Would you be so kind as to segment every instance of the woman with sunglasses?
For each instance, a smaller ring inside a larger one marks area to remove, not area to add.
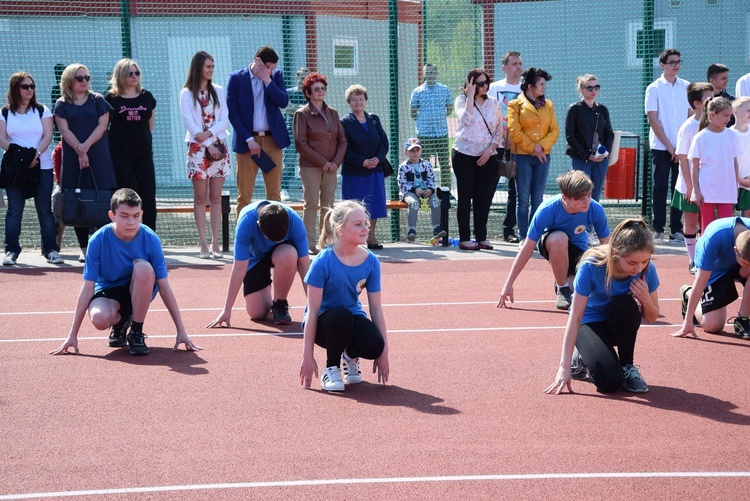
[[[503,119],[501,107],[496,98],[487,95],[490,79],[485,71],[479,68],[471,70],[468,74],[461,94],[456,98],[454,106],[458,121],[458,127],[452,153],[452,167],[456,176],[458,196],[457,205],[457,215],[460,242],[458,247],[465,250],[494,249],[487,238],[487,222],[491,204],[499,179],[495,174],[495,163],[491,158],[502,143],[503,129]],[[473,202],[473,211],[475,243],[471,241],[470,215]]]
[[[325,216],[333,206],[337,182],[337,171],[344,159],[347,143],[343,126],[340,121],[337,110],[328,106],[325,102],[328,82],[321,73],[309,73],[302,82],[302,90],[308,103],[295,112],[293,119],[294,140],[296,149],[299,154],[300,176],[302,182],[304,203],[303,218],[310,255],[318,254],[316,233],[318,228],[322,228]],[[320,207],[320,219],[318,224],[318,207]]]
[[[604,152],[599,153],[600,146],[603,146],[607,153],[611,151],[614,139],[614,134],[608,110],[605,106],[595,101],[599,93],[601,86],[595,76],[590,74],[585,74],[577,78],[576,86],[583,99],[570,105],[566,119],[565,129],[567,144],[566,154],[572,158],[572,169],[581,170],[589,176],[593,183],[592,199],[599,201],[601,196],[609,161]]]
[[[59,254],[60,249],[55,240],[56,230],[51,208],[51,195],[53,187],[53,175],[51,154],[49,147],[52,137],[53,119],[50,110],[45,106],[37,103],[35,93],[35,84],[31,75],[25,72],[17,72],[11,76],[7,96],[8,100],[0,115],[0,148],[7,152],[13,144],[26,148],[36,148],[36,154],[29,167],[40,167],[38,183],[32,193],[39,222],[42,242],[42,252],[49,263],[60,265],[63,261]],[[25,207],[26,195],[23,188],[18,186],[7,186],[6,191],[8,198],[8,208],[5,221],[4,266],[15,265],[21,250],[19,242],[23,212]]]
[[[115,64],[110,83],[110,90],[103,96],[111,106],[109,132],[109,144],[118,188],[136,188],[142,200],[142,222],[154,231],[156,223],[156,192],[155,169],[153,158],[152,141],[156,101],[152,94],[141,87],[141,71],[136,62],[130,59],[122,59]]]
[[[87,67],[77,62],[66,67],[60,81],[61,97],[56,103],[54,109],[55,121],[63,139],[62,174],[61,190],[80,188],[84,189],[115,190],[117,186],[106,132],[108,126],[111,107],[100,94],[92,92],[88,86],[91,78]],[[90,228],[84,227],[75,227],[76,236],[81,249],[80,262],[85,262],[85,258]]]

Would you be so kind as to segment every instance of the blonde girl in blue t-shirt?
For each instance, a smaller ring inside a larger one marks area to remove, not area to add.
[[[358,358],[373,359],[373,373],[378,372],[378,382],[386,383],[389,375],[388,348],[385,322],[381,305],[380,264],[376,256],[365,248],[369,231],[369,217],[364,207],[358,202],[348,200],[337,203],[325,216],[318,246],[323,249],[312,263],[305,278],[307,286],[307,305],[303,322],[304,339],[303,356],[300,372],[300,382],[306,388],[310,387],[313,375],[318,376],[318,370],[313,351],[316,344],[326,349],[327,359],[325,368],[320,376],[322,389],[328,391],[343,391],[346,384],[360,383],[362,379]],[[366,288],[371,321],[367,316],[359,299],[359,294]]]
[[[574,295],[564,337],[560,365],[555,380],[544,392],[559,394],[566,387],[572,393],[571,378],[582,380],[590,378],[600,392],[614,392],[621,386],[632,392],[648,392],[648,387],[633,362],[636,337],[642,319],[650,323],[657,319],[659,312],[657,289],[660,283],[650,256],[654,253],[653,234],[642,219],[627,219],[614,228],[609,244],[590,249],[583,255],[579,263],[574,283]]]

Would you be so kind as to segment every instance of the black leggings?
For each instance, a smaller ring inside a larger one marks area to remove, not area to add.
[[[476,165],[479,157],[466,155],[453,149],[452,164],[453,170],[456,176],[458,196],[457,205],[457,218],[460,241],[469,241],[471,237],[470,214],[473,206],[474,234],[478,242],[487,240],[487,222],[492,200],[499,180],[495,176],[494,165],[491,161],[481,166]]]
[[[582,324],[579,330],[576,342],[576,346],[583,361],[587,366],[591,378],[599,391],[606,393],[616,391],[623,383],[623,366],[633,363],[635,343],[638,329],[641,323],[641,313],[635,300],[628,295],[614,296],[607,310],[607,320],[598,322]],[[614,345],[618,347],[617,354],[614,349]]]
[[[143,215],[142,222],[156,232],[156,191],[155,168],[152,154],[137,159],[133,159],[126,157],[113,154],[112,159],[118,188],[130,188],[136,190],[142,200],[142,205]]]
[[[317,329],[315,343],[327,350],[327,358],[326,367],[339,367],[341,357],[345,349],[350,358],[362,358],[376,360],[382,353],[385,345],[383,337],[377,326],[367,317],[360,315],[353,315],[349,309],[341,307],[325,311],[318,318]]]

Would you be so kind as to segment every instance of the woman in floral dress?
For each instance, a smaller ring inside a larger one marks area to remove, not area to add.
[[[221,86],[213,84],[214,58],[209,54],[201,50],[195,54],[191,62],[186,83],[180,94],[181,111],[187,132],[185,140],[188,144],[187,164],[188,178],[193,182],[194,196],[194,215],[200,240],[200,258],[213,258],[218,259],[223,257],[219,249],[219,234],[221,223],[221,193],[225,178],[232,172],[225,139],[229,134],[227,127],[229,123],[226,93]],[[210,203],[211,245],[209,250],[206,235],[206,197]]]

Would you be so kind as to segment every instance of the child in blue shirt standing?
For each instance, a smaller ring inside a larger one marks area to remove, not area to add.
[[[446,236],[446,232],[440,227],[440,204],[436,191],[433,167],[430,162],[421,158],[422,148],[419,138],[408,138],[404,147],[404,153],[408,159],[399,165],[398,180],[401,193],[404,201],[408,206],[408,214],[407,218],[408,224],[407,240],[411,242],[415,240],[418,213],[422,200],[427,199],[430,209],[434,240]]]
[[[621,385],[629,392],[648,392],[648,386],[633,363],[636,338],[641,321],[654,322],[659,316],[658,293],[659,281],[655,267],[651,260],[654,248],[651,231],[643,220],[629,219],[620,223],[612,233],[609,244],[590,249],[581,258],[574,281],[575,292],[565,331],[559,369],[554,382],[544,391],[559,394],[566,387],[572,393],[571,378],[581,380],[590,378],[600,392],[615,392]]]
[[[114,193],[111,200],[109,216],[113,223],[100,228],[90,239],[83,273],[84,283],[79,295],[72,325],[67,340],[51,354],[65,354],[71,346],[75,353],[79,353],[77,336],[84,317],[87,311],[93,325],[100,330],[110,329],[109,347],[122,347],[128,344],[130,355],[145,355],[149,353],[143,330],[143,324],[152,300],[159,293],[177,329],[175,351],[183,342],[189,351],[202,349],[191,341],[185,330],[175,296],[168,281],[166,264],[160,240],[150,228],[141,224],[142,214],[140,197],[134,190],[123,188]]]
[[[321,375],[321,387],[327,391],[344,391],[346,384],[360,383],[362,379],[358,358],[373,359],[373,373],[378,371],[378,381],[386,384],[389,374],[388,347],[385,322],[381,305],[380,263],[375,255],[363,247],[366,243],[369,230],[369,218],[363,206],[354,201],[347,200],[338,203],[326,214],[319,244],[322,250],[311,264],[305,280],[307,284],[307,305],[303,322],[304,337],[303,358],[300,371],[300,382],[306,388],[310,387],[313,375],[318,376],[318,370],[313,351],[316,344],[326,349],[327,357],[325,368]],[[359,300],[359,294],[367,288],[369,310],[372,320],[368,319]],[[345,372],[342,379],[340,364]]]
[[[550,198],[542,203],[532,218],[528,234],[515,259],[502,291],[498,307],[507,306],[506,301],[513,302],[513,284],[527,263],[536,246],[542,256],[549,261],[554,275],[557,298],[556,307],[566,311],[570,305],[572,293],[570,282],[575,273],[577,263],[588,247],[587,227],[593,226],[602,244],[608,243],[610,234],[604,210],[599,203],[591,199],[593,183],[584,172],[572,170],[565,173],[556,180],[562,194]]]

